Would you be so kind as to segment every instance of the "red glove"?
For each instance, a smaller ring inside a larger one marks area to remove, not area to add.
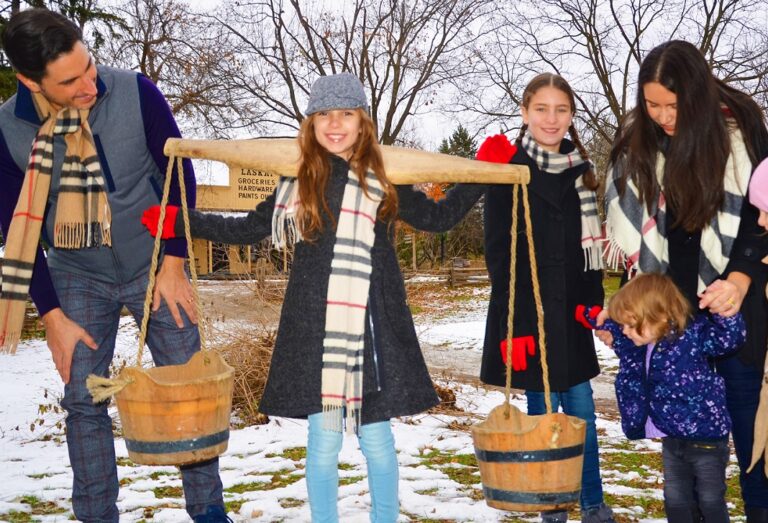
[[[514,371],[523,371],[527,369],[526,351],[528,356],[534,356],[535,352],[535,342],[532,335],[517,337],[512,339],[512,367]],[[507,340],[503,339],[500,344],[502,359],[505,364],[507,363]]]
[[[517,147],[509,142],[506,136],[502,134],[498,134],[487,138],[479,148],[476,155],[477,160],[499,163],[508,163],[516,153]]]
[[[167,205],[166,210],[165,217],[162,229],[162,239],[176,238],[175,225],[179,207],[172,205]],[[158,223],[160,215],[160,205],[154,205],[145,210],[142,216],[141,222],[149,231],[152,236],[156,237],[158,230]]]
[[[599,305],[595,305],[587,308],[585,305],[580,304],[576,306],[575,313],[575,320],[586,328],[591,330],[595,329],[595,324],[597,316],[599,315],[603,308]]]

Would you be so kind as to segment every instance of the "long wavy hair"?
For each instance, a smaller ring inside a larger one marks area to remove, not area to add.
[[[538,90],[544,87],[552,87],[557,89],[564,93],[568,98],[570,105],[572,116],[575,115],[576,109],[575,96],[571,87],[565,79],[557,74],[549,73],[541,73],[533,78],[524,89],[523,93],[521,106],[528,109],[532,98]],[[584,160],[589,161],[589,156],[587,150],[582,144],[575,126],[571,122],[568,131],[572,141]],[[597,189],[599,183],[590,162],[588,170],[584,173],[583,178],[584,185],[589,189],[593,190]],[[523,124],[515,141],[519,148],[521,145],[522,139],[528,128],[528,124]]]
[[[663,175],[663,192],[674,213],[676,221],[672,226],[681,226],[688,232],[698,231],[708,224],[722,206],[725,198],[724,180],[726,163],[731,152],[728,121],[731,117],[741,131],[753,166],[759,161],[759,152],[755,150],[754,141],[766,137],[761,108],[748,95],[729,86],[712,75],[710,68],[700,50],[686,41],[673,40],[660,45],[650,51],[642,63],[638,74],[636,107],[628,113],[619,130],[610,155],[610,164],[621,167],[623,176],[618,183],[619,194],[624,195],[627,176],[634,182],[639,191],[640,202],[644,203],[650,213],[660,191],[656,175],[656,159],[659,152],[664,148],[665,168]],[[657,82],[677,96],[677,110],[674,136],[667,136],[648,114],[643,88],[648,82]]]
[[[682,334],[686,327],[692,314],[691,305],[669,276],[657,273],[645,273],[637,275],[628,281],[611,299],[608,306],[609,317],[618,323],[634,327],[639,333],[646,329],[657,340],[671,336],[678,336]]]
[[[330,153],[317,141],[314,125],[316,116],[313,114],[304,119],[299,130],[298,139],[301,155],[298,170],[298,191],[301,204],[297,214],[297,221],[304,240],[311,241],[326,227],[325,218],[329,220],[333,228],[336,224],[325,197],[326,185],[331,172]],[[385,194],[384,198],[378,209],[378,218],[391,223],[396,217],[398,202],[396,190],[385,174],[382,155],[377,141],[374,123],[363,109],[354,109],[360,115],[361,131],[353,148],[353,152],[349,161],[350,167],[357,175],[361,186],[368,197],[368,190],[366,172],[372,172],[380,183]]]

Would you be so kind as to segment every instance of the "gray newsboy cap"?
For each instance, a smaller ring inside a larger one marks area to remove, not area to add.
[[[368,105],[363,85],[357,77],[349,72],[319,77],[313,84],[308,105],[305,114],[308,116],[317,112],[338,109],[352,109],[361,108],[368,112]]]

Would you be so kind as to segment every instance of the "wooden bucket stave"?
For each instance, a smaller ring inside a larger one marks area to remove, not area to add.
[[[115,396],[129,457],[136,463],[148,465],[180,465],[202,461],[216,457],[226,450],[228,442],[234,371],[215,351],[199,351],[185,364],[142,369],[134,367],[124,368],[120,378],[127,378],[133,381]]]
[[[484,496],[488,505],[498,509],[522,512],[536,512],[550,510],[566,510],[578,504],[580,495],[586,422],[578,418],[561,413],[553,413],[535,416],[528,416],[512,405],[509,418],[505,418],[506,405],[501,405],[493,409],[486,420],[472,427],[472,434],[483,485]]]

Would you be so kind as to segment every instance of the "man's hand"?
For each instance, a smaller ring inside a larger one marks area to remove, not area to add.
[[[56,368],[65,384],[69,383],[72,358],[77,343],[81,341],[92,350],[99,348],[96,343],[86,330],[66,316],[60,308],[55,308],[43,315],[42,320],[46,330],[46,340]]]
[[[184,270],[185,259],[175,256],[165,255],[161,267],[156,276],[156,281],[153,296],[152,310],[157,311],[160,307],[162,298],[166,301],[171,314],[180,329],[184,326],[183,320],[179,310],[179,306],[183,309],[192,323],[196,324],[198,322],[193,290]]]

